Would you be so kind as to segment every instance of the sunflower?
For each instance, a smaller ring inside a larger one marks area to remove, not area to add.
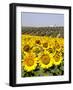
[[[35,36],[31,36],[31,41],[30,39],[29,44],[32,48],[35,44]]]
[[[55,40],[55,49],[58,51],[62,50],[61,49],[60,45],[58,40]]]
[[[23,34],[24,38],[22,38],[21,43],[21,50],[27,52],[29,52],[33,46],[34,45],[34,41],[33,36],[28,35],[24,35]]]
[[[41,40],[42,44],[41,45],[44,50],[47,50],[45,49],[49,48],[49,38],[47,37],[43,37],[42,42]]]
[[[61,46],[61,51],[64,55],[64,46]]]
[[[60,43],[62,53],[64,53],[64,40],[65,39],[61,38]]]
[[[29,35],[22,35],[21,38],[21,43],[23,44],[27,43],[31,40],[31,36]]]
[[[34,37],[35,41],[35,45],[40,46],[41,46],[42,37],[40,36],[36,36]]]
[[[54,56],[56,52],[55,48],[53,47],[49,47],[47,50],[50,55]]]
[[[54,42],[51,40],[49,43],[49,48],[47,48],[47,52],[48,51],[50,55],[54,56],[54,55],[56,52]]]
[[[42,47],[45,51],[46,50],[50,47],[49,46],[48,42],[44,41],[46,42],[42,43]]]
[[[57,51],[53,57],[53,61],[54,65],[58,65],[62,62],[63,58],[60,52]]]
[[[25,71],[29,72],[33,70],[35,70],[35,69],[37,65],[37,59],[33,53],[28,53],[24,58],[23,63],[22,61],[22,65]]]
[[[44,68],[48,68],[52,66],[53,64],[52,60],[53,62],[52,58],[53,59],[51,55],[47,52],[45,52],[40,56],[39,61],[39,63],[40,67]]]
[[[43,48],[40,46],[34,46],[31,51],[31,52],[35,53],[36,56],[40,55],[43,51]]]
[[[31,47],[29,45],[31,44],[29,42],[31,38],[29,35],[22,35],[21,38],[21,51],[23,52],[24,51],[29,51],[24,49]]]

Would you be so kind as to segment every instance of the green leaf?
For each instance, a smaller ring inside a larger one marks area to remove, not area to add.
[[[64,61],[62,61],[61,65],[64,66]]]
[[[60,70],[64,71],[64,66],[62,66],[61,65]]]
[[[53,73],[47,72],[48,77],[49,76],[53,76]]]
[[[60,75],[62,75],[62,71],[60,69],[59,74]]]
[[[58,75],[59,71],[59,69],[56,69],[55,73]]]

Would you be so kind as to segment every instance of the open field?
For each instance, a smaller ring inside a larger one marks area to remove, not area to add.
[[[21,43],[21,70],[22,68],[21,76],[24,77],[40,76],[53,76],[64,75],[64,27],[22,27]]]
[[[22,34],[27,34],[34,35],[43,36],[56,37],[64,37],[64,27],[22,27]]]

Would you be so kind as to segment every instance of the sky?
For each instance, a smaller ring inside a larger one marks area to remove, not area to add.
[[[22,26],[31,27],[41,27],[54,26],[64,26],[64,15],[63,14],[59,14],[45,13],[36,13],[26,12],[22,12],[21,17],[21,24]]]

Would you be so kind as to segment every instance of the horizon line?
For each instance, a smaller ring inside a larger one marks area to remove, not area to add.
[[[63,26],[20,26],[23,27],[38,27],[36,28],[41,27],[65,27]]]

